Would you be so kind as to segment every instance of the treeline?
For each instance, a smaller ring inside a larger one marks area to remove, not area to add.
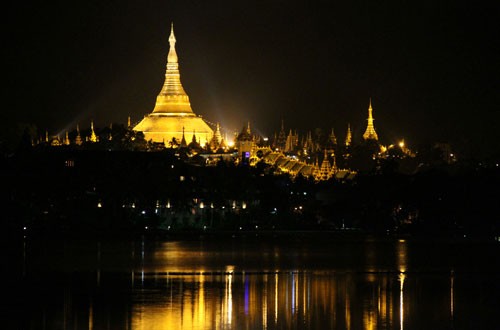
[[[426,168],[411,174],[388,170],[359,174],[354,180],[316,182],[311,178],[300,177],[293,179],[285,174],[273,175],[273,168],[263,163],[254,167],[242,166],[221,160],[216,166],[207,167],[194,165],[176,155],[175,148],[157,152],[87,150],[69,150],[62,148],[46,148],[17,153],[3,158],[1,164],[3,227],[8,230],[61,231],[133,231],[268,230],[352,230],[374,233],[405,233],[417,235],[479,235],[498,236],[500,228],[498,197],[500,193],[500,171],[498,167],[462,166],[458,164]]]

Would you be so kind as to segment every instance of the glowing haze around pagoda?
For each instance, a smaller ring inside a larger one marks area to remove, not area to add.
[[[191,140],[194,135],[200,144],[206,143],[213,135],[213,131],[203,119],[195,114],[192,110],[188,96],[184,90],[180,80],[180,76],[178,58],[175,48],[176,41],[172,23],[169,39],[170,47],[167,60],[167,65],[164,84],[160,92],[157,97],[155,106],[152,113],[145,116],[132,130],[143,132],[146,140],[156,142],[163,142],[167,145],[174,137],[179,144],[185,134],[185,140]]]

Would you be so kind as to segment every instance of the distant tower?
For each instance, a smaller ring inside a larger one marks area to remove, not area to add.
[[[281,127],[281,129],[279,133],[275,145],[276,143],[275,148],[277,148],[281,151],[283,151],[285,149],[286,145],[286,140],[287,138],[284,127],[284,120],[282,120]]]
[[[367,127],[365,132],[363,135],[363,139],[366,140],[378,140],[378,137],[376,132],[374,128],[373,122],[372,109],[371,99],[370,97],[368,112],[368,117],[367,121],[368,121]]]
[[[332,171],[331,166],[328,159],[328,155],[326,150],[325,148],[323,160],[319,169],[317,180],[318,180],[322,181],[330,179],[332,175]]]
[[[337,145],[337,141],[334,131],[333,127],[331,130],[331,132],[329,138],[330,142],[334,145]]]
[[[98,140],[98,139],[95,133],[94,128],[93,121],[91,121],[91,131],[89,139],[90,142],[97,142]]]
[[[76,127],[77,133],[77,135],[75,139],[75,144],[79,146],[82,145],[83,142],[80,134],[79,126],[78,123]]]
[[[345,145],[347,147],[351,145],[352,141],[352,134],[349,122],[348,124],[347,132],[346,136]]]
[[[67,130],[65,133],[64,145],[69,145],[70,143],[68,132]]]
[[[306,136],[304,141],[303,148],[306,154],[312,154],[314,150],[314,144],[311,131],[309,131]]]
[[[332,157],[331,174],[332,177],[335,176],[336,172],[337,172],[336,157],[334,152],[332,152],[331,157]]]
[[[241,133],[237,135],[236,142],[236,146],[241,157],[243,162],[248,162],[250,158],[253,154],[255,145],[255,140],[251,132],[250,125],[250,121],[242,130]]]
[[[294,149],[296,145],[296,135],[295,137],[292,133],[292,131],[290,128],[289,134],[286,139],[285,148],[284,147],[284,152],[292,152]]]
[[[215,152],[215,151],[219,149],[222,141],[222,136],[220,130],[220,125],[218,122],[216,125],[216,129],[209,144],[211,150]]]
[[[187,147],[187,143],[185,137],[185,129],[183,126],[182,131],[182,136],[181,140],[180,145],[181,148],[185,148]]]

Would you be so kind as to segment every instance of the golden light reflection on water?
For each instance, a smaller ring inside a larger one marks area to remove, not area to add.
[[[381,256],[376,255],[368,249],[365,255],[368,268],[359,274],[354,273],[288,270],[243,271],[228,263],[221,271],[210,269],[210,261],[220,256],[202,248],[185,249],[174,242],[165,243],[153,253],[153,259],[156,265],[166,270],[153,277],[162,284],[164,289],[169,295],[157,295],[152,301],[143,301],[133,306],[132,323],[134,329],[233,329],[248,328],[252,329],[281,328],[297,328],[297,324],[308,325],[317,324],[319,320],[324,320],[326,328],[365,329],[374,329],[396,326],[403,330],[404,320],[404,284],[407,267],[407,243],[403,240],[395,241],[394,260],[393,264],[396,268],[393,273],[382,272],[373,266]],[[362,288],[357,287],[360,274],[365,283]]]
[[[244,254],[239,252],[238,247],[218,250],[203,245],[198,242],[148,245],[141,242],[132,246],[125,254],[131,262],[117,273],[101,267],[108,256],[106,244],[91,251],[98,265],[92,272],[49,275],[44,279],[44,283],[55,283],[51,292],[39,291],[41,310],[34,307],[27,314],[34,324],[41,324],[40,328],[60,328],[60,324],[72,329],[285,329],[389,329],[442,328],[472,315],[489,315],[485,311],[462,298],[467,294],[472,297],[469,290],[464,293],[463,288],[473,286],[484,288],[485,279],[481,276],[469,278],[449,267],[446,272],[420,272],[414,257],[416,252],[414,241],[396,240],[377,245],[372,243],[360,247],[356,254],[349,251],[348,256],[356,255],[362,260],[347,266],[315,269],[311,267],[293,268],[288,266],[301,264],[301,254],[295,251],[273,250],[279,257],[275,268],[270,267],[276,262],[273,255],[261,266],[247,262],[245,258],[255,260],[255,255],[262,252],[252,246],[256,252],[247,249]],[[343,246],[323,259],[339,265],[348,260],[336,258],[334,254]],[[308,258],[315,261],[321,251],[311,249]],[[474,313],[464,314],[472,308]]]
[[[400,273],[399,277],[400,285],[400,295],[399,300],[400,304],[399,313],[400,325],[400,329],[403,330],[404,328],[404,284],[406,277],[405,273],[407,269],[407,262],[408,258],[407,251],[407,245],[406,241],[401,239],[397,245],[397,264]]]
[[[399,278],[384,273],[376,287],[367,282],[368,288],[360,288],[355,285],[353,279],[357,274],[336,274],[294,271],[261,274],[257,273],[247,273],[223,272],[215,274],[198,274],[153,276],[144,282],[154,281],[158,294],[139,291],[132,307],[132,320],[131,324],[133,329],[232,329],[301,328],[297,325],[303,325],[307,328],[325,322],[325,328],[366,329],[375,329],[397,325],[402,329],[403,321],[403,284],[405,275],[401,274]],[[393,292],[399,289],[399,313],[388,313],[392,308]]]

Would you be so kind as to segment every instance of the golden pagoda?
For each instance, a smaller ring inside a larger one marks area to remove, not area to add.
[[[166,71],[164,84],[160,92],[157,97],[155,106],[153,112],[145,116],[133,129],[135,131],[141,131],[147,141],[168,143],[174,139],[179,143],[183,137],[183,133],[192,134],[195,132],[201,136],[213,136],[213,131],[202,118],[194,113],[191,107],[188,96],[184,90],[180,80],[178,58],[175,48],[176,39],[174,35],[173,22],[169,39],[170,48],[168,54]]]
[[[75,139],[75,144],[79,146],[82,145],[83,142],[80,134],[79,126],[78,123],[76,127],[77,135]]]
[[[221,145],[223,141],[222,136],[220,130],[220,125],[218,122],[216,125],[216,130],[209,143],[210,149],[214,152],[221,148]]]
[[[93,142],[93,143],[98,142],[98,138],[96,134],[95,133],[94,128],[93,121],[91,121],[91,130],[89,138],[88,136],[88,141]]]
[[[328,155],[326,150],[325,148],[324,153],[323,160],[319,169],[320,170],[316,172],[316,180],[318,181],[322,181],[329,180],[332,176],[332,169],[328,159]]]
[[[367,121],[368,121],[367,127],[365,132],[363,135],[363,139],[366,140],[370,139],[373,140],[378,140],[378,136],[374,128],[373,121],[372,110],[371,99],[370,97],[368,113],[368,117]]]
[[[66,131],[65,134],[65,138],[63,144],[66,145],[70,145],[70,143],[68,131]]]
[[[347,133],[346,135],[345,146],[348,147],[351,145],[352,141],[352,134],[349,122],[348,124]]]

